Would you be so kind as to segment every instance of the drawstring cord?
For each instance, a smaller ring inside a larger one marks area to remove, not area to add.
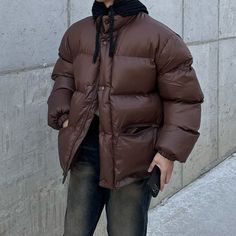
[[[100,15],[98,21],[96,23],[96,34],[95,47],[95,51],[93,57],[93,62],[95,65],[100,49],[100,34],[102,23],[102,15]]]
[[[114,20],[114,11],[112,6],[110,6],[109,15],[109,37],[110,41],[109,48],[109,56],[112,57],[114,53],[114,47],[113,36]]]
[[[115,46],[113,41],[113,37],[114,21],[114,10],[112,5],[107,8],[109,17],[109,39],[110,43],[109,48],[109,55],[111,58],[114,54],[114,46]],[[98,20],[96,23],[96,36],[95,47],[95,51],[93,57],[93,63],[95,64],[100,51],[100,35],[102,24],[102,16],[104,15],[100,15]]]

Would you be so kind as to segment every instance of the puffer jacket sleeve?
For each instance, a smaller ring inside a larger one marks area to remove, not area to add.
[[[187,46],[179,35],[175,32],[165,43],[161,50],[157,54],[155,59],[158,68],[157,83],[157,89],[162,100],[163,114],[163,121],[159,130],[155,145],[155,149],[166,158],[173,161],[186,162],[187,159],[200,135],[199,131],[201,120],[201,104],[204,100],[204,96],[194,69],[192,66],[193,60],[192,56]]]
[[[51,78],[54,82],[52,90],[49,96],[47,101],[48,107],[48,125],[54,129],[58,130],[63,127],[63,122],[69,117],[70,105],[71,98],[75,88],[74,78],[73,73],[72,58],[71,51],[69,45],[69,34],[67,30],[63,36],[59,47],[58,54],[59,56],[53,69],[51,76]]]

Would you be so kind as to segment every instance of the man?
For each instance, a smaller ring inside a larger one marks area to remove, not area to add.
[[[58,147],[60,163],[64,173],[63,184],[70,168],[70,175],[65,222],[64,236],[79,235],[92,235],[95,229],[104,205],[106,206],[107,224],[108,235],[126,235],[133,236],[146,235],[147,227],[147,216],[151,195],[147,188],[146,183],[154,166],[158,165],[161,170],[161,191],[170,180],[175,161],[185,163],[200,134],[198,130],[200,126],[201,112],[201,107],[204,97],[194,70],[192,66],[192,55],[180,36],[165,25],[150,17],[145,6],[138,0],[102,0],[94,2],[91,15],[71,25],[64,35],[59,48],[59,56],[52,73],[52,79],[56,82],[48,99],[48,123],[50,127],[59,130],[58,139]]]

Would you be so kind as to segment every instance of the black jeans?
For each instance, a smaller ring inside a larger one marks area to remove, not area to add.
[[[88,132],[81,144],[71,168],[70,175],[67,199],[67,205],[64,224],[64,236],[92,236],[95,230],[98,221],[105,205],[107,224],[107,232],[109,236],[145,236],[147,231],[148,215],[148,211],[151,199],[151,194],[148,190],[146,184],[147,179],[143,179],[114,190],[102,187],[98,185],[99,177],[99,140],[98,136],[99,132],[98,127],[99,121],[99,117],[95,115]]]

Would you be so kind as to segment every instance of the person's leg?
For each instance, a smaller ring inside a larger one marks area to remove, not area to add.
[[[109,194],[108,200],[106,204],[107,226],[107,231],[109,236],[146,236],[147,231],[148,215],[148,211],[150,204],[151,198],[151,194],[146,185],[147,179],[146,178],[127,185],[119,189],[111,190]]]
[[[64,223],[64,236],[92,236],[94,232],[96,227],[105,203],[105,197],[108,190],[99,186],[98,184],[99,178],[99,155],[97,139],[97,133],[95,133],[94,124],[93,122],[89,131],[81,145],[76,155],[76,159],[73,163],[70,173],[69,188],[68,186],[67,205]]]

